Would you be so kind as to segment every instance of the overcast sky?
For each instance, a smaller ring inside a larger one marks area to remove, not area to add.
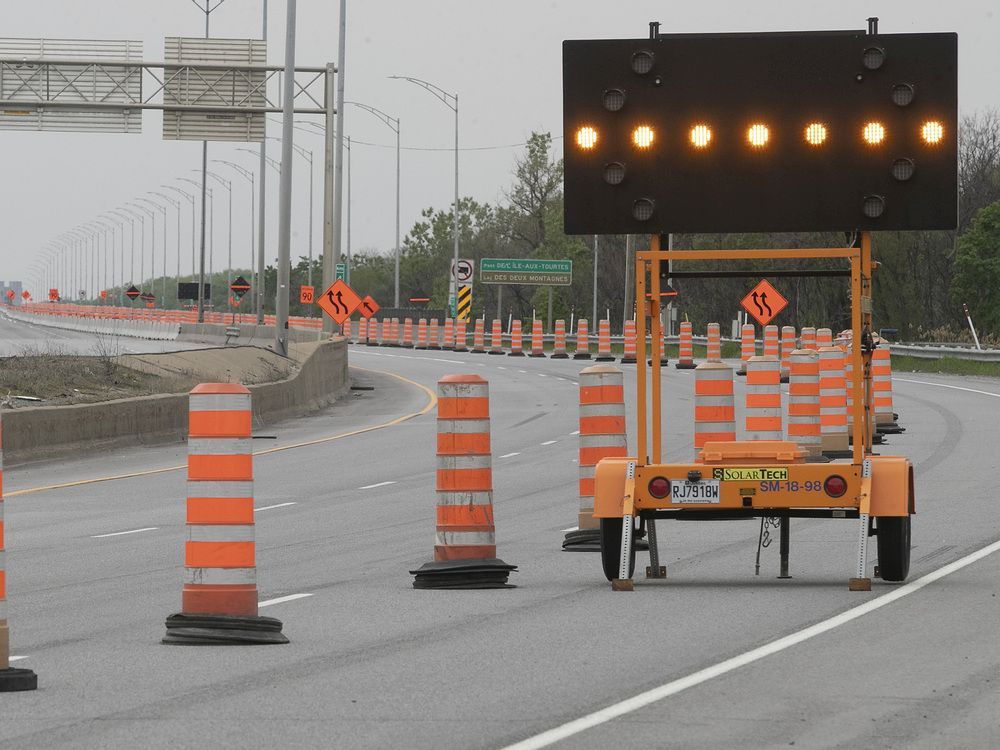
[[[348,0],[346,98],[366,103],[401,119],[404,150],[402,158],[402,235],[426,207],[446,208],[453,199],[453,115],[440,101],[412,84],[387,79],[394,74],[426,79],[460,96],[460,144],[464,150],[460,157],[460,191],[484,202],[499,202],[510,185],[513,159],[531,131],[561,132],[561,41],[568,38],[646,37],[650,20],[660,20],[664,32],[751,31],[864,28],[867,15],[879,15],[881,32],[955,31],[959,34],[960,108],[962,114],[999,106],[1000,24],[996,0],[950,2],[914,0],[826,3],[804,1],[650,2],[643,0],[505,0]],[[0,181],[0,203],[3,207],[0,279],[24,278],[43,245],[61,233],[169,182],[184,187],[177,177],[197,177],[201,144],[161,140],[161,114],[146,112],[141,135],[1,132],[0,141],[4,179]],[[136,0],[126,3],[109,0],[2,0],[4,37],[142,40],[145,60],[162,61],[164,36],[202,36],[205,17],[191,0]],[[356,144],[353,155],[352,248],[389,252],[394,244],[394,137],[389,128],[362,110],[347,108],[345,132],[357,140],[386,146]],[[298,0],[297,64],[314,66],[337,60],[338,0]],[[212,36],[242,38],[261,36],[261,1],[226,0],[212,16]],[[295,158],[293,204],[293,257],[308,253],[308,173],[303,160]],[[249,183],[229,171],[234,181],[234,263],[245,267],[250,263]],[[296,132],[296,143],[317,153],[314,249],[318,256],[322,246],[322,136]],[[285,31],[285,2],[270,0],[268,62],[281,64]],[[222,188],[215,190],[215,270],[224,269],[227,238],[226,202]],[[255,156],[236,150],[246,144],[211,143],[209,158],[230,160],[256,170]],[[268,263],[276,258],[276,200],[269,198]],[[190,271],[190,215],[184,216],[181,273]],[[175,269],[173,236],[168,244],[168,271]],[[269,135],[279,135],[280,124],[270,123]],[[277,158],[279,143],[269,143],[269,153]],[[270,187],[278,185],[275,172],[268,172]],[[156,253],[161,252],[158,221]],[[175,230],[172,208],[168,231]]]

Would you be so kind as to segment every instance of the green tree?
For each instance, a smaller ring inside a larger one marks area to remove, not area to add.
[[[958,304],[967,303],[974,319],[983,331],[995,334],[1000,333],[1000,200],[981,209],[973,216],[970,228],[959,237],[954,266],[954,276],[952,286],[952,298]]]

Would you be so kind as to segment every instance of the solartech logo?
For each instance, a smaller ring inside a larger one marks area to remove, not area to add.
[[[712,478],[724,481],[745,481],[749,482],[770,481],[783,481],[788,479],[788,468],[780,467],[770,468],[766,467],[754,468],[713,468]]]

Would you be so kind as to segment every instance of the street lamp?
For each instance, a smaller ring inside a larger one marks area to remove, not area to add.
[[[344,104],[350,104],[358,107],[376,116],[396,134],[396,204],[395,227],[395,263],[394,286],[394,307],[399,308],[400,304],[400,119],[392,117],[378,109],[362,103],[348,101]],[[350,180],[347,187],[350,193]],[[457,115],[457,98],[456,100],[456,117]]]
[[[156,191],[151,191],[150,194],[157,196],[175,208],[177,220],[175,237],[176,245],[176,255],[177,263],[176,280],[179,281],[180,275],[180,244],[181,222],[181,204],[180,200],[171,197],[163,193]],[[165,246],[164,259],[164,281],[166,278],[166,248]],[[163,241],[166,247],[166,234]]]
[[[228,250],[227,273],[227,298],[228,300],[229,287],[232,282],[232,182],[211,171],[206,171],[206,174],[216,180],[226,188],[228,193]],[[212,210],[212,217],[214,222],[214,207]],[[210,265],[210,269],[214,270],[214,265]]]
[[[134,285],[135,263],[135,239],[134,224],[135,216],[121,209],[116,209],[108,212],[122,219],[129,221],[130,225],[131,252],[130,261],[130,268],[129,285]],[[125,284],[124,279],[124,242],[122,248],[122,257],[123,293]]]
[[[455,198],[453,231],[454,235],[454,261],[455,275],[449,274],[449,278],[454,281],[454,291],[452,309],[452,316],[457,315],[457,297],[458,293],[457,274],[459,259],[459,143],[458,127],[459,121],[458,95],[449,93],[437,86],[421,79],[405,76],[389,76],[389,78],[404,80],[415,84],[427,90],[439,99],[448,107],[454,111],[455,119],[455,144],[454,148],[455,164]]]
[[[195,265],[196,231],[196,215],[195,196],[182,189],[172,185],[161,185],[161,187],[174,191],[186,198],[190,202],[191,208],[192,256],[192,280],[194,279]],[[178,280],[180,276],[180,259],[178,255]]]
[[[160,210],[163,217],[163,278],[161,284],[161,307],[166,294],[166,266],[167,244],[167,231],[166,227],[167,219],[167,208],[163,204],[145,197],[138,197],[137,200],[141,201]],[[154,221],[153,245],[155,250],[155,219]],[[152,277],[155,278],[155,260],[154,266],[151,270]]]
[[[309,167],[309,184],[308,256],[309,260],[308,267],[308,285],[313,286],[313,232],[314,198],[314,185],[315,181],[313,151],[299,146],[293,142],[292,149],[302,157],[307,160]],[[267,140],[279,141],[282,139],[268,135]]]
[[[255,262],[256,258],[256,246],[255,223],[254,219],[256,210],[255,177],[253,171],[235,163],[225,160],[212,160],[213,163],[217,163],[225,165],[235,170],[250,182],[251,207],[250,218],[251,260],[249,268],[254,282],[254,290],[258,289],[257,271]]]
[[[155,276],[155,212],[143,206],[133,202],[128,202],[126,205],[140,212],[141,225],[140,242],[140,286],[144,284],[145,280],[144,263],[144,219],[147,214],[152,220],[151,244],[151,264],[152,268],[151,279]]]

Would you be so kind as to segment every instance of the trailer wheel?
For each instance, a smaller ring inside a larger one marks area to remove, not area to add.
[[[909,574],[911,543],[910,531],[911,525],[909,516],[901,517],[878,517],[877,522],[877,542],[879,574],[883,580],[893,582],[900,582],[905,580]]]
[[[618,578],[619,570],[622,539],[622,520],[617,518],[600,518],[601,559],[605,576],[610,581]],[[629,560],[629,578],[633,576],[635,564],[635,535],[633,534]]]

